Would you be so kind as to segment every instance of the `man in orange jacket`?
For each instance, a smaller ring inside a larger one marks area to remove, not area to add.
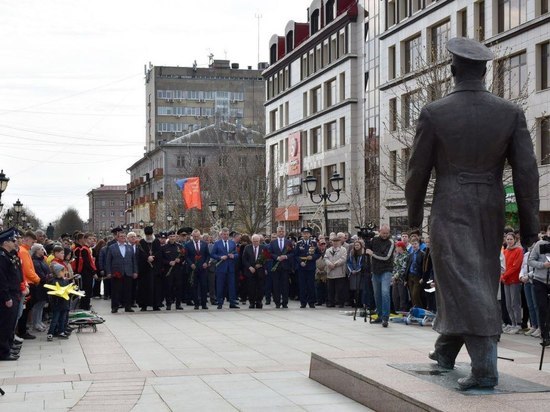
[[[36,241],[36,237],[33,231],[26,231],[20,241],[18,255],[21,262],[21,267],[23,275],[23,279],[27,284],[40,285],[40,277],[36,274],[30,253],[30,249]],[[32,306],[30,299],[27,299],[25,306],[18,320],[17,329],[17,335],[23,339],[34,339],[37,337],[27,332],[27,326],[28,314]]]

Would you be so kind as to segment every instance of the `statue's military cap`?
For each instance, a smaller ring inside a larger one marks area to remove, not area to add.
[[[462,37],[456,37],[458,38],[453,38],[448,41],[446,47],[449,52],[458,58],[476,63],[486,62],[494,58],[492,51],[484,45],[474,40]]]

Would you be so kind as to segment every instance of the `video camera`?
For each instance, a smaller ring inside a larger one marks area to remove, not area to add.
[[[356,233],[360,238],[366,241],[368,241],[374,238],[375,234],[374,230],[376,226],[371,222],[370,223],[366,225],[366,227],[355,226],[355,228],[360,230]]]
[[[547,244],[541,244],[539,247],[539,252],[541,255],[546,254],[550,254],[550,243],[545,243]],[[550,238],[547,238],[546,236],[542,238],[544,239],[542,240],[549,241],[550,241]]]

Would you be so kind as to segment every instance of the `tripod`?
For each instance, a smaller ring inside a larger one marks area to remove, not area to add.
[[[547,310],[546,311],[544,320],[539,318],[539,322],[545,327],[541,328],[544,332],[543,331],[543,336],[541,344],[542,345],[540,361],[539,366],[539,371],[542,370],[543,363],[546,345],[550,343],[547,338],[548,322],[548,307],[550,299],[550,294],[547,293],[546,302],[546,306]],[[546,283],[547,291],[548,293],[548,288],[550,276],[550,269],[547,269],[547,278]]]

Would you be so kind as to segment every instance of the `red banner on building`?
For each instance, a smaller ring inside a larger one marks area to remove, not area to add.
[[[196,208],[200,210],[202,209],[202,203],[200,187],[200,181],[199,177],[191,177],[189,178],[179,179],[175,182],[182,192],[183,201],[187,209]]]
[[[292,206],[276,208],[275,211],[275,220],[280,222],[283,221],[298,221],[299,219],[299,206],[295,205],[292,205]]]
[[[293,132],[289,137],[289,164],[288,175],[291,176],[298,175],[302,173],[301,164],[301,132]]]

